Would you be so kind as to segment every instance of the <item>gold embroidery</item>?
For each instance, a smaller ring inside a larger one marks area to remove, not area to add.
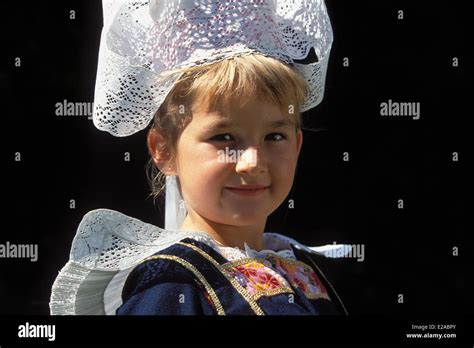
[[[247,292],[247,290],[240,285],[236,279],[225,272],[223,270],[218,262],[208,254],[201,249],[192,244],[182,242],[178,242],[178,244],[189,247],[200,254],[214,265],[227,279],[241,296],[245,299],[252,309],[257,315],[266,315],[256,302],[256,298]]]
[[[253,262],[264,263],[265,260],[266,262],[266,259],[261,258],[257,258],[253,257],[255,258],[245,258],[237,260],[227,262],[220,266],[224,269],[230,269],[246,264]]]
[[[246,291],[251,298],[255,301],[264,296],[268,296],[267,297],[276,295],[284,293],[294,294],[294,291],[290,288],[283,286],[279,288],[270,290],[263,289],[257,285],[258,289],[256,293],[252,294],[248,293],[250,292],[246,288],[242,287],[244,291]],[[228,279],[235,279],[230,272],[229,274],[225,274]],[[222,272],[227,272],[227,270],[222,270]],[[239,284],[237,280],[237,284]]]
[[[192,264],[185,260],[176,256],[172,255],[155,255],[147,258],[143,261],[158,259],[166,259],[174,261],[180,264],[187,269],[193,273],[199,280],[205,288],[209,294],[219,315],[225,315],[225,312],[215,292],[200,271],[195,268]]]
[[[263,262],[265,260],[254,259],[247,259],[246,258],[247,262],[241,262],[235,261],[231,264],[227,263],[220,266],[220,267],[223,272],[227,272],[230,277],[234,273],[236,269],[241,273],[237,268],[237,267],[254,263],[258,264],[259,267],[268,269],[264,271],[267,272],[278,281],[280,287],[276,289],[269,290],[263,289],[257,284],[255,284],[258,292],[252,295],[255,300],[256,300],[263,296],[272,296],[283,293],[290,293],[294,294],[294,290],[284,284],[289,285],[286,279],[276,272],[271,268],[266,266]]]
[[[242,265],[252,262],[256,262],[263,263],[269,260],[262,258],[245,258],[233,261],[229,261],[221,265],[212,257],[201,249],[192,244],[181,242],[176,243],[191,248],[199,253],[212,263],[215,267],[219,269],[224,276],[229,280],[236,290],[240,293],[253,309],[255,313],[261,312],[263,316],[263,312],[256,302],[256,301],[263,296],[271,296],[283,293],[294,293],[293,289],[287,288],[286,287],[272,290],[267,290],[259,289],[260,293],[256,294],[251,294],[241,285],[238,282],[229,272],[236,267]],[[308,265],[301,261],[282,257],[278,255],[273,255],[269,258],[273,257],[289,264],[301,266],[312,273],[314,273],[313,269]],[[296,284],[292,284],[302,290],[304,294],[307,298],[312,300],[317,299],[324,299],[331,300],[327,293],[321,292],[312,293],[304,290]]]
[[[312,268],[308,265],[305,263],[298,260],[291,259],[282,257],[278,255],[271,255],[267,259],[263,258],[258,258],[254,257],[250,258],[245,258],[238,260],[233,261],[229,261],[223,264],[222,267],[229,268],[230,268],[251,262],[258,262],[263,263],[269,259],[274,258],[281,260],[285,263],[302,266],[303,267],[313,272]]]
[[[244,258],[239,260],[231,261],[227,262],[220,266],[225,270],[229,270],[239,266],[247,264],[252,262],[256,262],[263,263],[269,260],[262,258],[257,258]],[[315,273],[310,266],[301,261],[282,257],[278,255],[272,255],[268,258],[273,258],[281,260],[283,263],[287,263],[293,265],[301,266],[312,273]],[[306,291],[300,287],[296,284],[292,285],[300,288],[308,299],[324,299],[331,300],[327,293],[323,292],[318,292],[314,293]]]

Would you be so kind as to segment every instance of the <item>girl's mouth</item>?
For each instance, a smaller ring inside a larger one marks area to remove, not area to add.
[[[258,196],[264,193],[269,187],[270,186],[256,185],[247,185],[249,186],[231,187],[226,187],[226,189],[235,194],[237,194],[243,196]]]

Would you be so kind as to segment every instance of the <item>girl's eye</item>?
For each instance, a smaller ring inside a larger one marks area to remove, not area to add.
[[[213,137],[209,140],[220,141],[231,141],[233,140],[231,135],[227,133],[225,134],[220,134]]]
[[[283,134],[279,133],[272,133],[267,136],[268,137],[274,138],[272,140],[276,141],[280,141],[286,139],[286,138]]]
[[[234,140],[232,136],[228,133],[224,134],[220,134],[213,137],[210,140],[214,141],[225,142],[233,141]],[[280,141],[286,139],[286,138],[283,134],[279,133],[272,133],[268,135],[267,134],[267,138],[270,138],[270,140],[275,141]]]

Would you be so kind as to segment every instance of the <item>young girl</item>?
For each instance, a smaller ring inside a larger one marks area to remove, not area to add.
[[[283,235],[264,232],[268,216],[284,202],[292,186],[298,157],[302,146],[301,112],[317,105],[322,99],[327,61],[332,39],[332,33],[324,2],[316,0],[291,5],[274,1],[166,1],[116,2],[104,4],[104,24],[96,88],[94,124],[116,136],[126,136],[145,128],[154,114],[154,121],[148,132],[147,143],[153,166],[158,172],[153,175],[152,188],[156,196],[166,187],[166,209],[165,230],[114,211],[102,209],[92,211],[84,216],[73,243],[70,260],[60,273],[53,286],[50,306],[52,314],[145,314],[156,315],[179,314],[256,315],[299,314],[347,314],[342,302],[315,262],[328,247],[310,248]],[[315,49],[318,61],[306,64],[296,62],[307,56],[310,48]]]

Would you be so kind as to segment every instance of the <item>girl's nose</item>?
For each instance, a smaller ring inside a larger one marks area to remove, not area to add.
[[[244,173],[254,175],[268,172],[268,169],[261,156],[260,151],[253,147],[251,147],[245,150],[240,150],[241,154],[238,159],[236,166],[236,172],[240,174]]]

